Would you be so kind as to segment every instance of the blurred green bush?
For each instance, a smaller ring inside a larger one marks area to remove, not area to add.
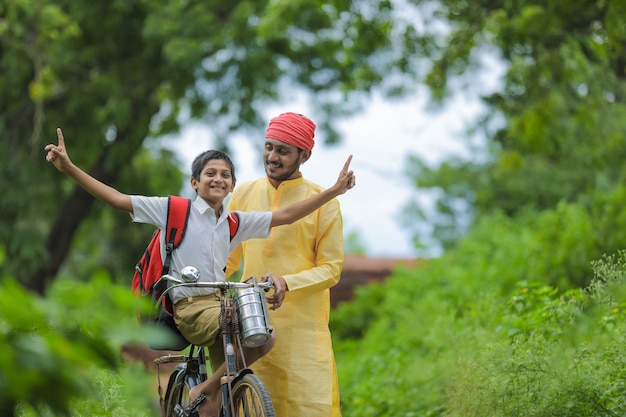
[[[626,251],[592,260],[598,244],[594,236],[594,217],[577,204],[561,204],[554,210],[527,214],[513,219],[497,214],[485,218],[451,251],[412,270],[400,266],[384,283],[358,288],[354,302],[339,305],[330,316],[338,365],[344,417],[393,416],[525,417],[566,416],[578,417],[626,415],[626,405],[624,401],[626,348],[624,337]],[[583,289],[577,286],[578,281],[588,283]]]
[[[104,271],[87,283],[63,279],[55,281],[45,299],[27,291],[11,277],[0,277],[0,416],[156,416],[160,414],[155,386],[156,377],[148,372],[142,364],[123,362],[121,355],[122,344],[144,340],[151,332],[146,329],[139,329],[135,317],[137,309],[146,307],[130,293],[129,288],[113,284]]]

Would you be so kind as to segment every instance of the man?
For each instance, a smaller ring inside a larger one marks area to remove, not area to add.
[[[253,370],[267,386],[274,405],[277,417],[319,417],[340,416],[338,381],[328,322],[330,309],[329,289],[338,282],[343,264],[343,235],[342,218],[338,200],[334,200],[297,222],[272,229],[267,239],[255,239],[244,242],[231,253],[228,264],[227,275],[239,269],[243,255],[243,277],[255,276],[265,278],[271,276],[281,290],[268,297],[270,323],[277,331],[276,343],[271,351],[253,365]],[[309,119],[296,113],[284,113],[270,120],[263,152],[266,177],[238,186],[230,197],[229,210],[258,211],[273,210],[321,192],[321,187],[303,178],[299,167],[310,158],[314,144],[315,124]]]

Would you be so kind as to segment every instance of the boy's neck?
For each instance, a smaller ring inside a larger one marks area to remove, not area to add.
[[[215,215],[216,219],[219,219],[223,211],[223,206],[222,202],[216,203],[212,203],[205,200],[209,206],[210,207],[214,210]]]

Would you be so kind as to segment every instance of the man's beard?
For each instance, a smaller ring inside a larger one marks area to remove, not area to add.
[[[290,171],[287,167],[287,172],[284,174],[273,173],[269,171],[270,166],[275,169],[280,168],[285,168],[285,166],[281,164],[280,167],[276,167],[266,161],[265,168],[266,174],[270,179],[281,182],[290,179],[291,176],[298,171],[299,167],[297,163],[293,165],[293,167]]]

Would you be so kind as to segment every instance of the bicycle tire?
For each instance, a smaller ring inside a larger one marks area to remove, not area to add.
[[[274,417],[274,411],[271,399],[266,387],[256,375],[252,374],[246,374],[233,385],[233,398],[235,413],[235,417]]]
[[[176,405],[180,405],[184,408],[190,403],[189,392],[192,387],[200,383],[198,374],[189,374],[185,366],[180,366],[171,374],[164,400],[164,417],[176,417],[175,410]]]

